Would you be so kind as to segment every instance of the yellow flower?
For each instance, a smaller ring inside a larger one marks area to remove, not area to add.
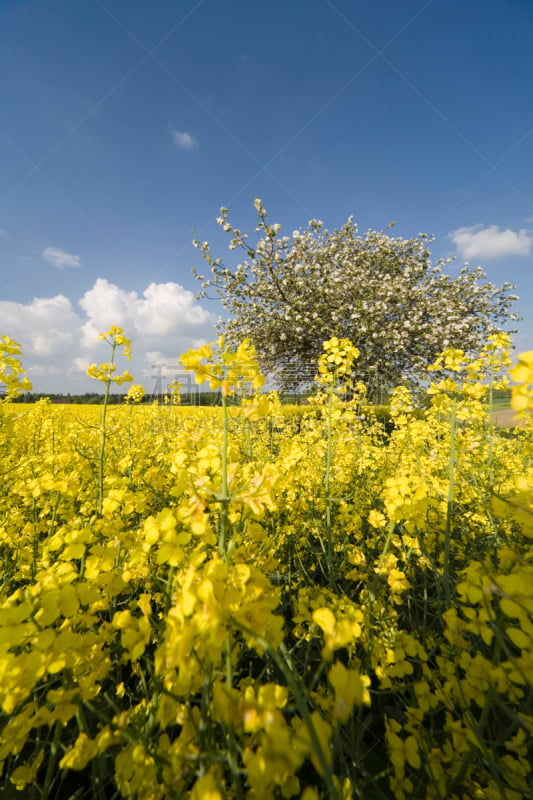
[[[118,347],[123,347],[123,354],[129,361],[131,357],[131,341],[126,336],[122,328],[117,326],[113,326],[106,332],[100,333],[98,338],[107,342],[113,346],[113,348]]]
[[[60,762],[60,768],[66,769],[82,770],[94,757],[98,751],[98,742],[89,738],[86,733],[82,732],[78,737],[74,745],[65,753]]]
[[[420,769],[422,763],[419,752],[419,746],[416,738],[412,735],[402,738],[397,734],[402,731],[399,723],[390,719],[386,721],[386,737],[391,761],[396,769],[403,769],[406,763],[415,769]]]
[[[326,660],[331,660],[334,650],[340,649],[356,639],[360,634],[361,630],[359,624],[346,617],[336,618],[332,611],[328,608],[317,608],[312,615],[313,622],[323,631],[324,637],[324,646],[322,650],[322,657]]]
[[[6,394],[4,400],[8,401],[18,396],[23,391],[28,391],[32,389],[32,385],[29,379],[25,375],[25,370],[22,368],[19,356],[21,355],[21,345],[7,336],[0,336],[0,385],[3,384],[6,388]]]
[[[370,705],[371,701],[368,689],[370,685],[370,677],[366,675],[362,675],[356,670],[346,669],[342,663],[337,661],[328,673],[328,680],[335,692],[335,704],[334,711],[335,717],[342,722],[346,722],[350,715],[355,704],[361,704]]]
[[[336,337],[332,337],[330,340],[323,342],[323,348],[325,352],[320,358],[318,365],[319,374],[316,379],[319,384],[324,385],[334,385],[339,378],[350,378],[352,372],[353,362],[359,357],[360,352],[348,339],[344,338],[340,340]]]
[[[393,592],[399,593],[404,592],[411,587],[411,584],[407,578],[406,579],[405,573],[400,570],[394,568],[389,571],[387,578],[387,581]]]
[[[368,515],[368,521],[371,526],[376,529],[381,529],[387,524],[387,520],[384,514],[380,512],[373,508]]]
[[[189,796],[191,800],[222,800],[225,796],[225,791],[223,794],[219,774],[219,769],[213,766],[208,772],[197,780]]]
[[[201,384],[207,381],[212,390],[221,389],[222,394],[226,396],[233,394],[238,390],[251,391],[257,390],[264,384],[265,378],[261,373],[257,361],[255,349],[246,338],[234,351],[226,345],[223,337],[219,337],[217,343],[205,344],[195,350],[190,350],[179,358],[185,369],[194,372],[195,383]]]
[[[533,350],[519,355],[517,364],[509,372],[512,379],[518,385],[512,387],[512,395],[511,404],[513,409],[519,412],[524,412],[528,410],[533,410]]]

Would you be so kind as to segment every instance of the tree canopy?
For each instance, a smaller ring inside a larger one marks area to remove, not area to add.
[[[440,260],[433,264],[428,246],[433,240],[423,233],[412,239],[394,238],[389,233],[370,230],[361,236],[351,216],[341,228],[328,231],[320,220],[311,220],[305,230],[294,231],[291,236],[282,236],[280,224],[269,224],[260,198],[254,200],[259,219],[254,231],[256,243],[229,222],[229,210],[222,207],[217,222],[230,237],[229,250],[241,250],[245,258],[234,268],[226,266],[220,257],[213,257],[208,242],[193,242],[212,269],[209,277],[192,270],[203,286],[198,297],[205,297],[213,286],[230,318],[220,321],[219,331],[235,344],[247,336],[257,349],[261,366],[283,389],[294,389],[312,383],[323,342],[333,336],[349,338],[361,352],[355,365],[357,376],[363,380],[390,385],[403,381],[416,385],[424,371],[440,351],[451,346],[475,353],[492,333],[504,329],[519,316],[512,310],[514,285],[506,283],[499,287],[488,281],[483,268],[464,265],[455,277],[445,274],[442,269],[454,259]]]

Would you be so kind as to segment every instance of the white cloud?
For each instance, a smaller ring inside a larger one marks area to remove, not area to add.
[[[528,256],[531,252],[532,238],[525,228],[516,232],[510,229],[501,230],[495,225],[487,226],[477,225],[469,227],[463,227],[451,232],[450,237],[457,247],[461,255],[467,259],[478,259],[485,260],[496,259],[514,256]]]
[[[87,321],[83,326],[83,345],[89,348],[97,337],[99,332],[107,329],[112,325],[118,325],[124,328],[132,339],[138,340],[139,346],[146,351],[156,349],[164,351],[167,347],[175,348],[177,341],[184,338],[189,339],[213,324],[213,316],[205,309],[196,303],[194,294],[177,283],[171,282],[161,284],[151,283],[140,296],[137,292],[126,291],[104,279],[98,279],[90,290],[84,294],[79,304],[87,316]]]
[[[8,237],[7,231],[5,229],[1,228],[0,229],[0,238],[3,239],[7,239]]]
[[[72,308],[70,301],[63,294],[50,298],[37,298],[27,305],[8,301],[0,301],[0,318],[2,322],[2,333],[7,335],[22,343],[26,357],[38,361],[43,357],[53,355],[57,357],[66,356],[75,343],[81,321]]]
[[[90,363],[107,361],[110,348],[97,337],[112,325],[123,327],[132,344],[132,362],[118,364],[119,369],[129,368],[136,381],[144,384],[147,391],[151,392],[158,374],[152,365],[161,364],[175,372],[180,354],[202,342],[213,340],[216,335],[214,329],[215,317],[196,302],[194,294],[177,283],[150,284],[142,293],[126,290],[104,279],[99,279],[78,301],[79,310],[75,309],[68,298],[62,295],[48,298],[37,298],[26,304],[0,300],[0,335],[6,334],[22,344],[22,362],[34,386],[35,391],[53,392],[58,391],[75,393],[101,390],[102,386],[85,376]]]
[[[93,362],[89,357],[85,356],[77,356],[72,359],[72,363],[69,369],[69,374],[81,373],[85,375],[89,367]]]
[[[185,131],[178,131],[175,129],[172,130],[172,135],[174,143],[179,147],[186,150],[193,150],[199,147],[199,142],[189,133]]]
[[[57,268],[62,269],[66,267],[81,267],[81,260],[79,256],[69,253],[57,248],[47,247],[42,252],[42,258],[50,263]]]

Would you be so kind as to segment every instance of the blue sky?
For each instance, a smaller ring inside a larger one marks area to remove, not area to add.
[[[191,267],[204,267],[191,239],[209,240],[215,255],[225,255],[226,242],[215,221],[221,206],[229,207],[232,222],[251,233],[255,219],[253,198],[260,195],[271,219],[289,233],[316,217],[333,229],[353,215],[362,232],[396,223],[395,235],[434,234],[433,258],[458,256],[451,273],[465,262],[482,265],[493,283],[515,282],[523,319],[515,342],[519,349],[533,349],[533,46],[533,4],[528,0],[364,0],[306,0],[259,2],[252,0],[0,0],[0,331],[22,342],[27,370],[37,391],[89,391],[96,384],[85,376],[86,366],[107,356],[96,334],[113,324],[123,325],[133,340],[135,379],[151,389],[153,363],[176,363],[178,353],[213,336],[220,309],[214,302],[196,301]]]

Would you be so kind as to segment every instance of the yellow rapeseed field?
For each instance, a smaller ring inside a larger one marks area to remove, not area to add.
[[[358,352],[347,340],[330,339],[318,367],[316,395],[302,408],[284,408],[274,393],[259,393],[263,380],[248,342],[231,351],[222,340],[183,355],[182,365],[222,394],[220,408],[180,408],[177,396],[165,405],[139,405],[143,388],[133,387],[124,406],[55,406],[48,402],[0,405],[0,764],[0,797],[30,800],[200,800],[293,798],[463,800],[520,800],[532,797],[533,684],[533,442],[531,421],[507,431],[491,425],[490,396],[509,364],[507,337],[498,335],[475,360],[454,349],[439,358],[426,410],[416,410],[407,388],[394,391],[387,426],[373,415],[362,386],[349,380]],[[103,336],[110,346],[110,362],[88,370],[106,388],[133,378],[115,370],[115,356],[130,349],[124,332],[114,327]],[[525,415],[533,406],[533,352],[523,354],[512,371],[515,410]],[[27,385],[17,344],[2,337],[0,377],[11,395]],[[231,407],[226,401],[237,393],[243,401]]]

